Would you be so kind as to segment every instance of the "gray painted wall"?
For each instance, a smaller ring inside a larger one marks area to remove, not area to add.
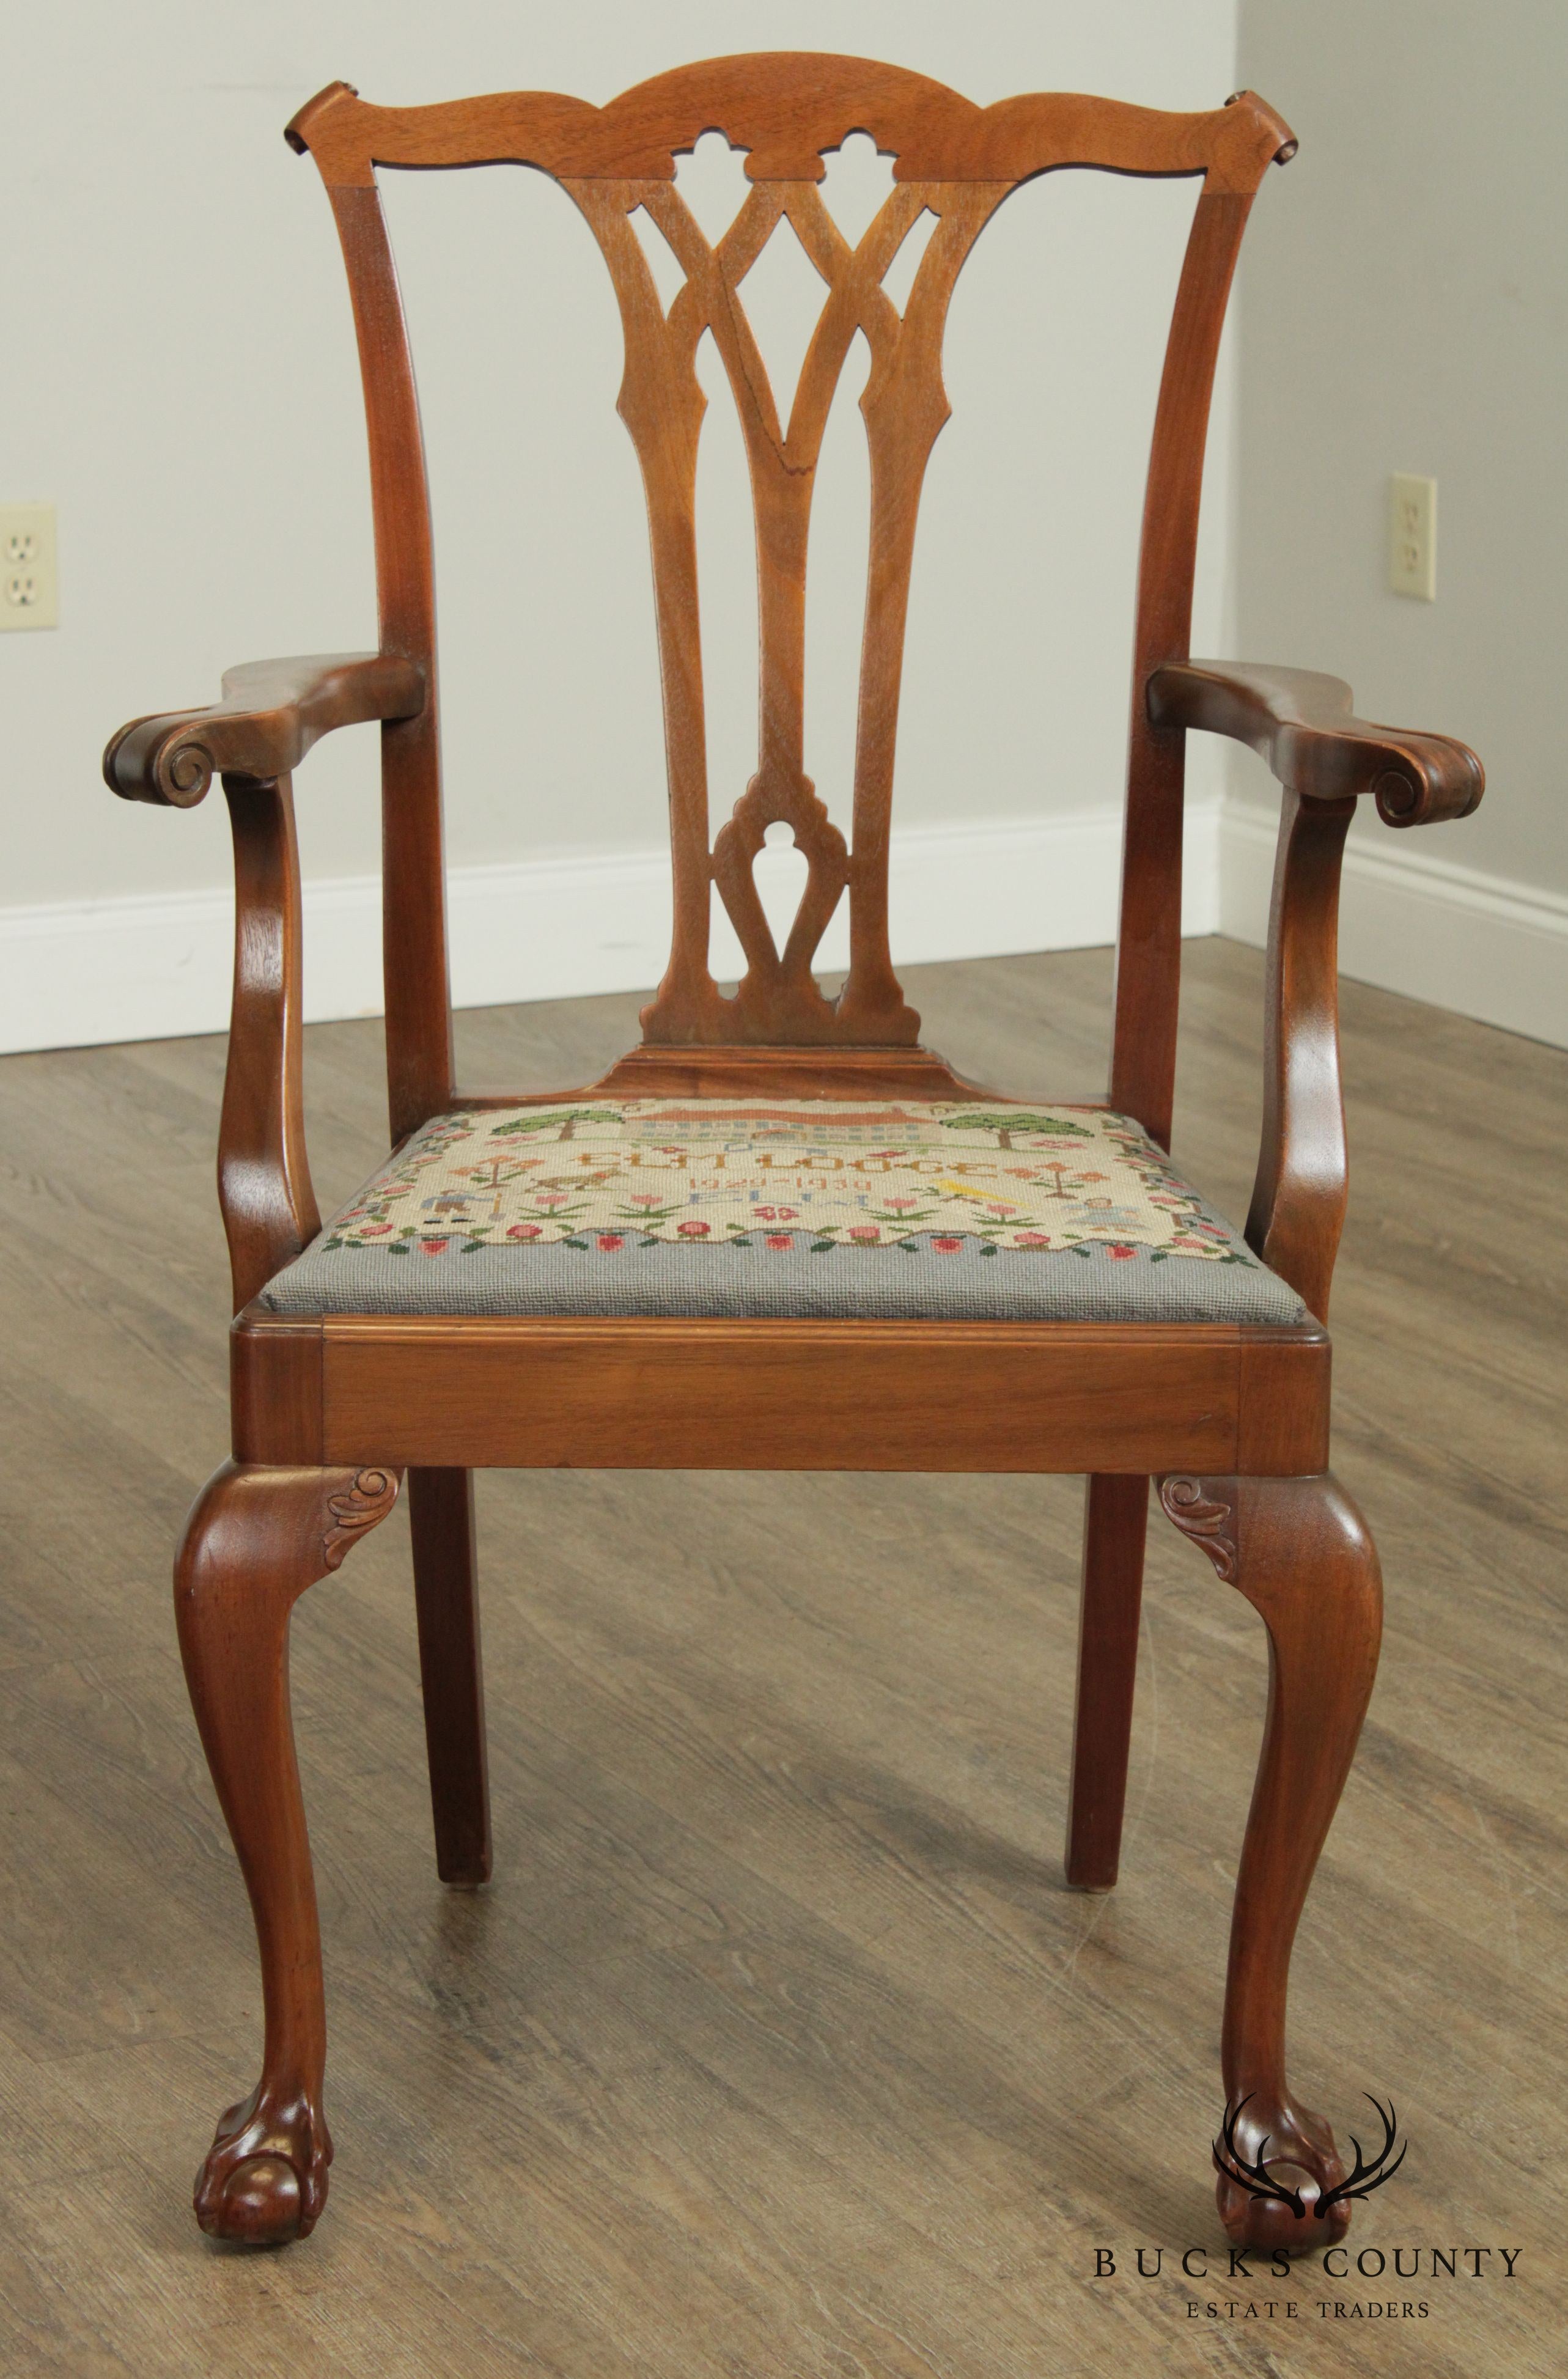
[[[1558,0],[1240,0],[1240,78],[1279,107],[1301,139],[1299,157],[1264,185],[1249,229],[1241,288],[1236,598],[1243,655],[1326,669],[1351,679],[1364,715],[1456,732],[1483,755],[1490,790],[1475,818],[1407,838],[1423,851],[1548,891],[1568,892],[1568,779],[1562,721],[1568,562],[1568,12]],[[1439,480],[1438,597],[1429,607],[1386,591],[1385,479],[1395,469]],[[1267,794],[1260,764],[1242,755],[1234,782],[1250,797]],[[1406,843],[1363,819],[1354,831],[1391,851]]]

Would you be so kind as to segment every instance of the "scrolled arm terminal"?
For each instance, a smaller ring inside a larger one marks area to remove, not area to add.
[[[217,773],[266,782],[291,772],[317,741],[337,727],[376,719],[395,720],[417,716],[427,698],[423,668],[414,660],[377,652],[276,659],[247,664],[224,672],[222,701],[204,709],[145,717],[129,722],[111,740],[103,759],[105,781],[122,799],[190,809],[201,801]]]
[[[1333,675],[1271,666],[1195,660],[1157,669],[1148,681],[1148,716],[1155,726],[1206,730],[1244,743],[1260,755],[1281,783],[1308,801],[1333,801],[1370,793],[1387,825],[1402,827],[1465,816],[1477,807],[1484,791],[1484,771],[1474,752],[1453,739],[1377,725],[1355,717],[1351,687]]]

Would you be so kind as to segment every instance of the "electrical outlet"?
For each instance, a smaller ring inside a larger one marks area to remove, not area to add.
[[[1389,584],[1391,591],[1427,601],[1435,600],[1435,567],[1437,483],[1434,478],[1398,473],[1391,475],[1389,485]]]
[[[0,504],[0,631],[54,628],[58,621],[57,558],[54,507],[47,503]]]

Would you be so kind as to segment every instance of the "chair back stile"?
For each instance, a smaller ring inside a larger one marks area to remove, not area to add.
[[[426,702],[416,717],[382,724],[382,943],[390,1129],[394,1145],[452,1103],[453,1058],[446,916],[432,537],[428,479],[415,377],[393,258],[378,191],[371,186],[328,186],[349,280],[364,389],[370,465],[380,649],[417,662],[425,674]]]
[[[1179,970],[1183,731],[1149,724],[1144,694],[1152,670],[1187,657],[1204,441],[1219,337],[1247,210],[1268,163],[1292,153],[1289,128],[1250,92],[1209,114],[1177,115],[1067,94],[1035,94],[983,109],[925,78],[850,58],[781,54],[725,59],[664,75],[601,108],[551,93],[516,93],[417,108],[376,108],[339,83],[300,111],[288,138],[314,155],[332,200],[353,294],[369,430],[382,647],[423,665],[430,695],[420,717],[383,728],[385,955],[389,1087],[394,1141],[445,1106],[453,1095],[443,890],[430,518],[414,374],[374,169],[527,163],[557,179],[590,225],[614,281],[626,348],[619,407],[638,453],[648,508],[665,719],[674,895],[670,964],[642,1018],[645,1049],[815,1050],[830,1072],[830,1052],[912,1049],[920,1029],[891,966],[887,912],[889,832],[899,684],[916,516],[926,460],[949,410],[940,374],[944,321],[959,272],[985,223],[1019,183],[1061,166],[1204,178],[1176,297],[1153,433],[1140,568],[1112,1082],[1112,1101],[1168,1141]],[[871,465],[871,522],[850,842],[847,847],[806,773],[803,732],[805,563],[815,465],[839,373],[858,329],[872,360],[862,405]],[[696,586],[695,476],[704,399],[694,359],[711,332],[745,435],[759,568],[759,743],[756,771],[716,834],[711,831]],[[823,281],[825,299],[787,418],[776,400],[738,293],[744,276],[785,218]],[[751,191],[724,236],[710,244],[675,187],[675,159],[712,128],[745,153]],[[818,195],[824,156],[861,131],[895,158],[893,192],[852,248]],[[807,863],[807,884],[782,949],[769,930],[752,872],[770,825],[787,826]],[[732,919],[747,964],[735,994],[721,994],[708,967],[712,887]],[[837,997],[826,996],[812,971],[824,931],[848,896],[850,970]],[[686,278],[666,313],[631,218],[642,207],[666,239]],[[905,237],[927,210],[936,221],[900,313],[881,284]]]
[[[1140,1123],[1164,1149],[1170,1145],[1178,1019],[1186,731],[1154,724],[1149,717],[1148,682],[1168,658],[1188,658],[1195,563],[1208,419],[1224,317],[1253,193],[1206,189],[1197,202],[1179,282],[1160,387],[1147,478],[1139,567],[1112,1048],[1111,1104]]]

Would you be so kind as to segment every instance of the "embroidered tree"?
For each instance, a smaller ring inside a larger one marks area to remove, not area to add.
[[[535,1113],[525,1114],[510,1122],[494,1127],[492,1138],[510,1137],[552,1132],[559,1141],[569,1141],[574,1138],[576,1125],[589,1123],[613,1123],[619,1120],[619,1110],[613,1107],[579,1107],[563,1111],[558,1108],[547,1108]]]
[[[1017,1135],[1092,1140],[1093,1135],[1089,1129],[1056,1115],[1044,1115],[1016,1109],[987,1113],[967,1110],[942,1117],[942,1128],[951,1130],[979,1129],[995,1131],[1001,1150],[1010,1151],[1018,1145]]]

